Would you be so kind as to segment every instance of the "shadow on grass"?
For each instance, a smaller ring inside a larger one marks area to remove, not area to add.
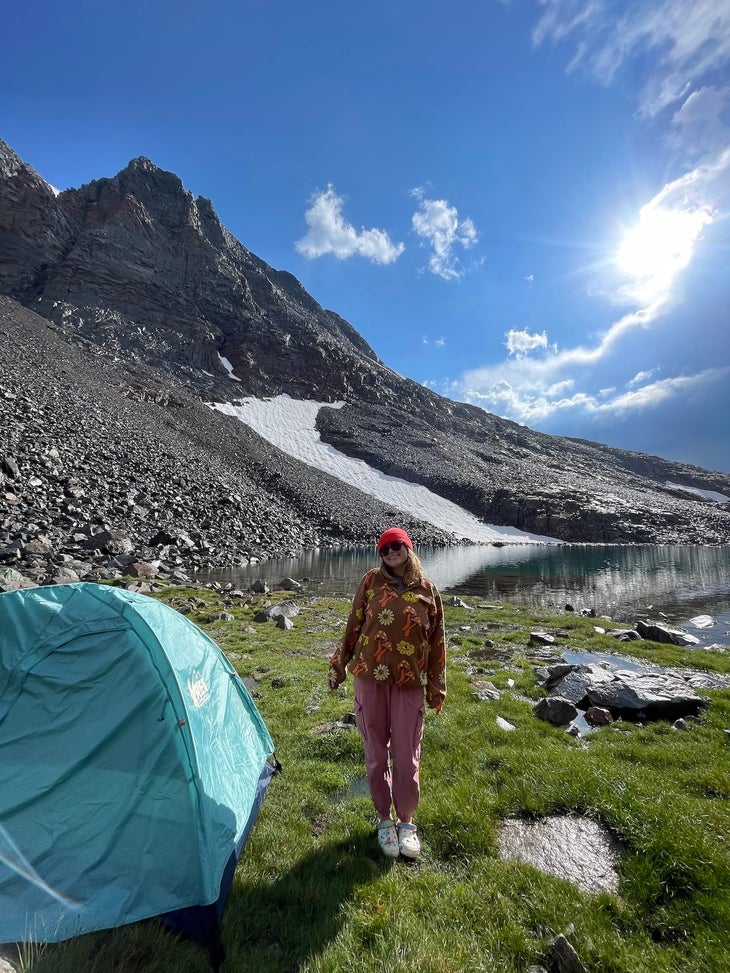
[[[331,844],[321,846],[298,861],[293,867],[270,884],[245,885],[241,880],[234,882],[224,916],[223,939],[226,951],[225,971],[245,971],[284,971],[290,973],[321,952],[338,934],[344,918],[344,909],[355,889],[376,879],[393,864],[378,856],[372,833],[365,833]]]

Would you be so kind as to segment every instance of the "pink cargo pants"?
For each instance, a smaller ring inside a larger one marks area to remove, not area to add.
[[[354,690],[356,724],[364,742],[366,773],[372,800],[381,819],[391,818],[391,803],[399,819],[410,820],[419,802],[419,770],[424,713],[424,695],[422,687],[400,688],[393,685],[355,677]]]

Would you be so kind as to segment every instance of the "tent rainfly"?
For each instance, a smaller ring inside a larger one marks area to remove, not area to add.
[[[53,942],[155,916],[208,946],[215,967],[220,961],[218,923],[238,859],[256,817],[272,772],[273,742],[241,679],[216,644],[182,614],[147,596],[104,585],[80,582],[0,593],[0,942]]]

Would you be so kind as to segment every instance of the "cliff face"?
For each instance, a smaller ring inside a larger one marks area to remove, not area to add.
[[[193,197],[174,174],[162,171],[146,158],[135,159],[119,175],[57,194],[4,143],[0,142],[0,291],[52,324],[58,339],[70,343],[88,360],[115,362],[153,374],[158,388],[183,389],[188,402],[232,399],[242,395],[273,395],[284,392],[296,397],[349,403],[343,410],[322,410],[318,424],[323,440],[391,474],[420,482],[489,521],[574,541],[711,543],[730,541],[730,510],[725,506],[665,486],[667,480],[730,495],[730,477],[592,443],[542,435],[473,407],[445,399],[390,370],[347,321],[318,305],[291,274],[271,268],[232,237],[220,223],[209,200]],[[315,528],[326,524],[336,500],[319,511],[304,487],[295,502]],[[228,359],[241,382],[232,382],[220,358]],[[287,465],[280,453],[272,452],[271,463]],[[361,528],[352,523],[345,532],[354,539]]]
[[[203,374],[204,370],[221,379],[225,393],[231,386],[218,355],[228,358],[249,394],[267,394],[285,390],[302,395],[350,395],[372,383],[371,375],[381,364],[367,343],[340,317],[321,308],[289,273],[275,271],[241,245],[222,227],[209,201],[186,192],[177,176],[163,171],[144,158],[135,159],[113,179],[102,179],[57,195],[5,145],[0,142],[0,237],[3,259],[0,283],[1,290],[63,328],[140,361],[153,361],[202,389],[216,385]]]

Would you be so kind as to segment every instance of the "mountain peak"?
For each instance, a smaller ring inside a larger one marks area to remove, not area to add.
[[[246,396],[273,397],[282,394],[322,402],[345,401],[341,409],[321,409],[316,422],[322,441],[390,476],[423,485],[488,522],[572,541],[616,542],[716,543],[730,540],[730,512],[723,503],[710,503],[698,490],[730,495],[730,480],[724,476],[591,443],[544,435],[462,403],[452,402],[387,367],[351,324],[321,306],[287,270],[275,270],[249,251],[222,226],[209,199],[188,192],[179,177],[140,155],[115,175],[54,196],[45,183],[2,142],[0,152],[0,290],[53,323],[61,334],[96,355],[155,371],[161,384],[184,385],[205,402],[232,402]],[[695,488],[695,494],[679,494],[666,483]]]

